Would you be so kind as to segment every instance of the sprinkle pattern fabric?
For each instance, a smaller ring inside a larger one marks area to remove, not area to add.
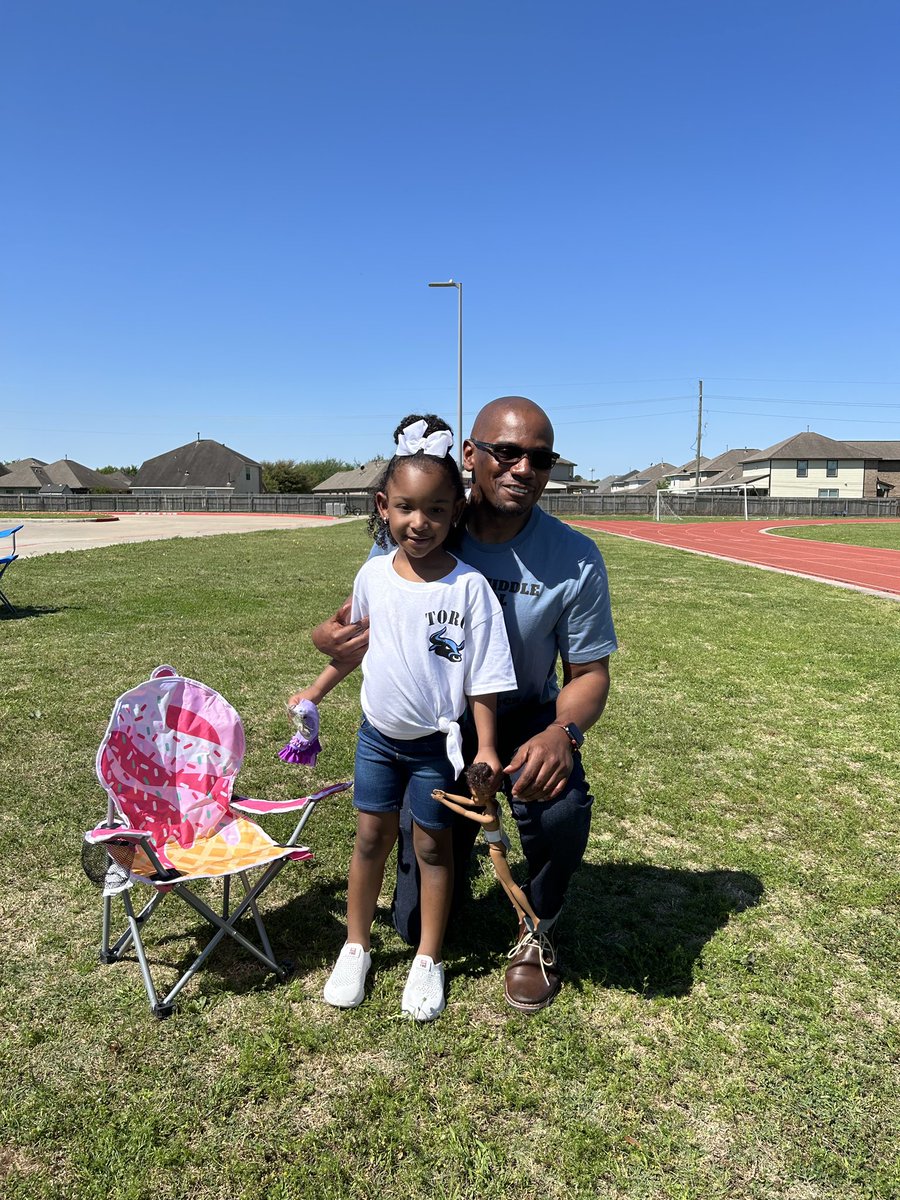
[[[278,846],[256,823],[230,809],[234,784],[245,753],[244,729],[236,710],[213,688],[174,673],[148,679],[119,698],[97,755],[97,774],[121,820],[130,828],[149,831],[154,850],[165,867],[179,871],[182,880],[219,876],[269,863],[283,857],[312,857],[308,850]],[[133,877],[147,879],[155,874],[148,856],[139,848],[131,870]]]

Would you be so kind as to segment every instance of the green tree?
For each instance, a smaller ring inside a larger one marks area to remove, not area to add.
[[[117,466],[109,465],[102,467],[96,469],[97,473],[106,474],[120,473],[132,479],[137,476],[139,469],[135,464],[127,466]]]
[[[263,484],[267,491],[285,493],[308,493],[318,484],[337,472],[352,469],[355,464],[331,458],[323,460],[308,460],[298,461],[290,459],[283,459],[271,461],[264,460],[260,462]]]

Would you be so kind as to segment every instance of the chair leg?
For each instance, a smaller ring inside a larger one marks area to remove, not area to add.
[[[171,1007],[165,1001],[161,1001],[155,989],[140,934],[140,925],[134,911],[130,897],[126,891],[122,895],[143,980],[153,1014],[161,1020],[171,1015]]]
[[[109,944],[111,920],[111,913],[112,901],[110,896],[103,896],[102,924],[102,937],[100,955],[100,960],[106,965],[116,960],[111,953]]]
[[[12,604],[2,590],[0,590],[0,602],[9,613],[13,615],[17,615],[18,611]]]
[[[125,930],[112,947],[107,947],[103,962],[114,962],[119,960],[123,953],[127,950],[133,939],[133,932],[130,927]],[[165,893],[155,891],[150,900],[140,912],[135,915],[134,919],[139,928],[145,924],[156,907],[163,901]],[[111,904],[111,898],[105,898],[105,902]]]
[[[174,999],[204,963],[225,936],[229,935],[283,982],[288,976],[289,966],[276,961],[256,901],[285,865],[285,858],[268,865],[256,885],[251,887],[245,872],[237,873],[246,894],[229,914],[230,900],[229,881],[226,877],[223,899],[224,916],[220,916],[182,884],[175,884],[170,888],[217,929],[207,945],[164,997],[160,997],[155,988],[141,937],[141,929],[167,893],[156,890],[141,912],[135,912],[128,890],[121,893],[129,928],[110,946],[111,909],[112,897],[104,897],[101,959],[105,962],[116,962],[133,942],[152,1012],[157,1018],[164,1019],[174,1011]],[[234,927],[249,908],[252,913],[263,948],[257,947]]]
[[[251,898],[249,902],[264,951],[270,960],[274,961],[274,955],[267,934],[266,930],[261,918],[255,899]],[[250,886],[248,882],[246,872],[239,872],[238,876],[244,888],[245,895],[250,896],[251,890]]]

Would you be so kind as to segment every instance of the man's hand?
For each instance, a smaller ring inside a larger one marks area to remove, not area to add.
[[[367,650],[369,638],[368,618],[350,624],[351,601],[349,597],[335,614],[323,622],[312,631],[311,638],[316,648],[322,653],[341,665],[354,667],[359,665]]]
[[[521,746],[503,771],[507,776],[521,772],[512,787],[513,797],[523,801],[539,801],[552,799],[564,789],[574,765],[570,741],[565,731],[559,725],[551,725]]]

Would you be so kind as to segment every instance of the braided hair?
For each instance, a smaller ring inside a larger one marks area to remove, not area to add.
[[[456,501],[465,499],[465,491],[458,464],[449,453],[440,457],[428,454],[420,450],[414,456],[393,454],[374,484],[376,492],[386,492],[389,483],[401,464],[412,461],[429,469],[444,470],[453,489]],[[441,418],[434,414],[410,414],[399,423],[393,434],[395,445],[399,444],[400,434],[412,424],[425,420],[424,437],[442,431],[453,432],[451,427]],[[368,518],[367,529],[378,546],[385,550],[394,544],[387,521],[376,510]]]

